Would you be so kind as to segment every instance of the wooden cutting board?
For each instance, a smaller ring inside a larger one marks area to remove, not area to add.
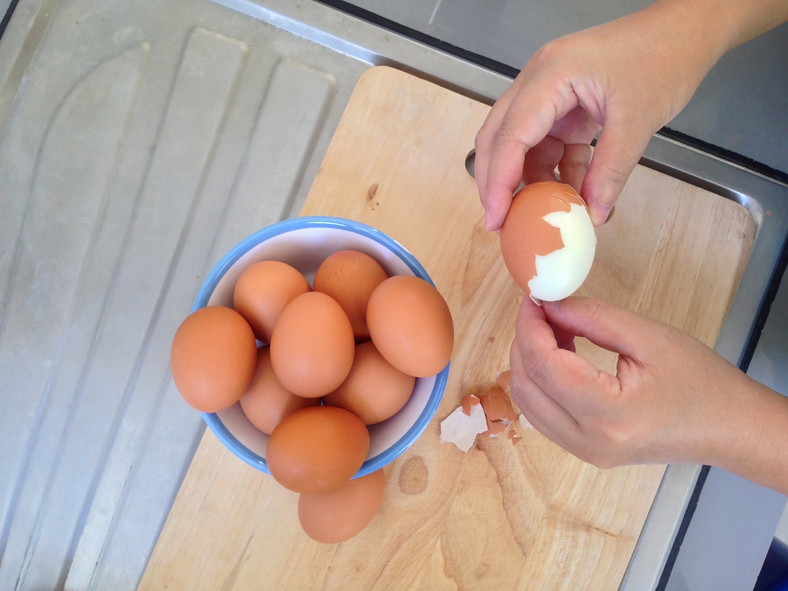
[[[433,421],[415,445],[386,469],[387,485],[383,506],[369,527],[356,537],[339,545],[319,545],[302,533],[296,515],[297,496],[233,456],[208,430],[201,442],[141,582],[141,589],[430,589],[615,589],[619,586],[664,471],[664,465],[600,470],[575,459],[534,430],[520,430],[523,439],[514,445],[508,437],[481,438],[467,454],[439,440],[439,422],[455,409],[464,393],[484,391],[508,365],[508,353],[520,294],[501,261],[497,236],[486,231],[474,182],[464,164],[489,107],[433,84],[388,67],[374,67],[362,76],[349,102],[301,214],[350,217],[378,228],[402,243],[423,263],[450,305],[456,327],[456,343],[447,391]],[[742,206],[641,166],[629,181],[612,220],[598,231],[599,246],[594,267],[581,292],[638,310],[682,328],[713,345],[750,251],[754,231],[751,218]],[[578,349],[603,368],[613,370],[615,357],[581,342]]]

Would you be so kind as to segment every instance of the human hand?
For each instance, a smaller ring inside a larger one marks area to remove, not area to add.
[[[475,175],[489,231],[501,227],[514,194],[521,181],[527,183],[554,179],[556,166],[563,181],[573,186],[586,201],[592,221],[597,227],[605,222],[626,181],[654,133],[685,106],[712,65],[718,60],[728,46],[709,37],[707,21],[678,13],[686,9],[680,3],[663,1],[626,17],[555,40],[538,50],[509,87],[494,105],[476,137]],[[592,158],[590,144],[600,127],[601,131]]]
[[[736,438],[748,437],[743,416],[753,414],[752,398],[746,398],[756,385],[735,367],[701,343],[679,330],[630,311],[593,300],[573,297],[559,302],[545,302],[541,308],[525,297],[517,318],[516,335],[511,351],[511,384],[513,398],[527,419],[542,433],[581,459],[601,467],[611,467],[625,464],[681,462],[714,464],[736,469],[731,459],[753,463],[752,449],[742,447],[739,459]],[[600,371],[574,351],[574,336],[587,337],[592,343],[618,353],[616,376]]]

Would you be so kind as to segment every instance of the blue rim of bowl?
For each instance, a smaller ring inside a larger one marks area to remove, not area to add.
[[[280,221],[259,230],[236,245],[216,264],[201,286],[192,308],[192,312],[206,306],[216,286],[231,266],[250,250],[259,244],[283,233],[312,227],[340,229],[364,236],[386,247],[405,263],[415,275],[435,285],[423,265],[401,244],[379,230],[358,221],[329,216],[305,216]],[[402,437],[384,451],[366,460],[353,478],[366,475],[386,465],[401,455],[424,431],[437,410],[447,385],[450,363],[436,376],[427,404],[415,422]],[[204,420],[216,437],[237,456],[250,465],[270,475],[266,460],[250,450],[234,436],[215,413],[201,413]]]

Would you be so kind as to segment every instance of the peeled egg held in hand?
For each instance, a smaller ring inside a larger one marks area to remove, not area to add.
[[[595,231],[585,203],[571,186],[555,181],[528,184],[515,195],[499,235],[503,259],[510,273],[518,285],[534,300],[557,301],[569,296],[580,287],[588,275],[593,263],[596,246]]]

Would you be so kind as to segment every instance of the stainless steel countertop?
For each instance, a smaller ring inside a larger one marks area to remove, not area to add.
[[[0,588],[132,589],[136,586],[204,427],[199,416],[184,404],[170,382],[168,363],[169,342],[206,273],[224,251],[255,229],[299,211],[355,81],[371,65],[389,63],[490,103],[509,85],[506,76],[313,2],[280,0],[136,0],[124,3],[88,0],[21,0],[0,43],[0,389],[5,405],[0,420],[0,553]],[[645,163],[738,200],[750,210],[759,228],[752,259],[725,325],[718,350],[739,363],[753,332],[788,232],[788,187],[658,136],[648,148]],[[694,506],[698,467],[678,466],[669,469],[624,584],[626,589],[648,589],[660,576],[687,505]],[[771,535],[772,512],[785,499],[737,483],[748,506],[747,541],[739,556],[755,555]],[[705,511],[704,491],[728,493],[734,486],[711,472],[697,501],[696,516]],[[698,533],[727,543],[726,531]],[[691,519],[684,546],[693,538],[697,519]]]

